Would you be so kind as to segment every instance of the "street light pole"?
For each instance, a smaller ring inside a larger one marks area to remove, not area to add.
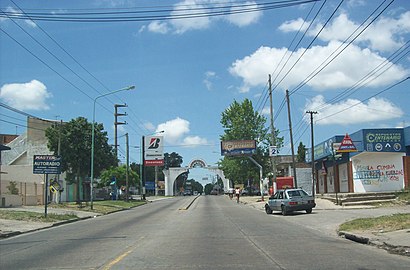
[[[91,154],[91,162],[90,183],[90,202],[91,210],[93,210],[93,189],[94,169],[94,154],[95,134],[95,129],[94,131],[95,123],[95,112],[96,102],[99,98],[103,97],[122,91],[130,90],[135,89],[135,86],[129,86],[124,88],[123,88],[98,96],[94,99],[93,106],[92,130]]]

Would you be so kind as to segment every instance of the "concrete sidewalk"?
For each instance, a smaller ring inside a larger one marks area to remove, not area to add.
[[[361,218],[369,218],[396,214],[401,213],[410,213],[410,205],[401,206],[379,207],[365,205],[361,206],[342,206],[336,205],[332,202],[321,198],[315,198],[316,206],[313,210],[313,214],[305,214],[302,212],[297,212],[293,215],[291,214],[292,218],[284,217],[278,212],[273,214],[274,217],[283,218],[289,221],[321,232],[328,235],[338,235],[345,238],[359,243],[373,245],[387,250],[393,253],[408,256],[410,256],[410,229],[389,232],[379,231],[362,231],[348,232],[338,231],[339,225],[350,220]],[[268,199],[266,196],[262,202],[261,197],[251,197],[245,196],[240,198],[240,202],[244,204],[259,210],[265,212],[265,205]]]
[[[62,215],[67,214],[72,214],[77,216],[77,218],[71,220],[55,222],[47,223],[49,222],[44,222],[24,221],[14,220],[0,219],[0,238],[5,238],[20,234],[34,231],[60,225],[65,224],[84,219],[97,217],[102,214],[84,211],[68,209],[58,208],[54,208],[48,207],[47,212],[49,214],[58,214]],[[11,211],[24,211],[41,213],[45,213],[45,209],[44,206],[21,206],[23,207],[4,208],[0,208],[0,211],[6,210]]]

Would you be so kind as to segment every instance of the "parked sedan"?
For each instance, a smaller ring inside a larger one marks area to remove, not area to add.
[[[300,189],[286,189],[284,190],[278,190],[274,195],[270,197],[268,201],[265,205],[265,210],[267,214],[271,214],[274,211],[281,211],[282,215],[286,215],[291,212],[304,210],[307,213],[311,213],[313,209],[316,205],[313,197],[307,194],[304,190]]]

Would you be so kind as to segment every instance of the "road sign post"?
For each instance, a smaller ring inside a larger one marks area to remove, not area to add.
[[[60,156],[48,155],[34,155],[33,160],[33,174],[44,174],[44,187],[45,185],[44,191],[45,217],[47,217],[48,194],[48,175],[51,174],[60,174],[61,172],[61,158]]]

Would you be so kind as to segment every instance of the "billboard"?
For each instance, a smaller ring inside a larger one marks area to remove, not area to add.
[[[365,150],[369,152],[405,152],[404,139],[404,134],[402,129],[374,129],[370,130],[364,130],[363,136],[364,140]]]
[[[234,156],[251,155],[256,153],[256,141],[254,140],[232,140],[230,141],[221,141],[221,155],[226,156]]]
[[[144,165],[147,166],[160,166],[164,165],[164,161],[163,142],[163,136],[147,136],[145,137],[144,138]]]

